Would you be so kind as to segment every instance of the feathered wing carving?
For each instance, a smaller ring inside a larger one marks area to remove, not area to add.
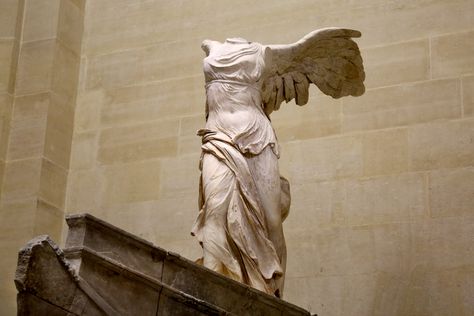
[[[273,110],[278,110],[282,102],[294,99],[299,106],[308,103],[309,85],[314,82],[322,92],[335,98],[351,95],[356,96],[362,95],[365,90],[363,82],[365,78],[362,60],[358,46],[351,38],[360,37],[361,33],[355,30],[334,28],[327,28],[314,31],[310,33],[297,42],[289,45],[268,45],[271,57],[269,72],[262,85],[262,100],[265,111],[268,116]]]

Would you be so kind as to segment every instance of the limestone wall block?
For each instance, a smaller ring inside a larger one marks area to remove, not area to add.
[[[18,3],[20,1],[14,0],[5,0],[0,2],[0,38],[14,38],[17,17]]]
[[[343,315],[344,311],[343,307],[345,298],[344,291],[347,287],[345,275],[336,275],[335,276],[313,277],[302,277],[287,278],[285,281],[285,299],[303,308],[321,313],[325,315],[332,316]]]
[[[190,116],[181,117],[180,122],[179,135],[182,136],[192,136],[190,135],[196,136],[197,130],[204,128],[206,123],[205,116],[203,112],[202,114]]]
[[[15,268],[18,258],[18,250],[29,240],[34,236],[34,214],[36,203],[36,198],[27,198],[13,201],[1,201],[0,210],[2,219],[0,222],[0,230],[5,237],[0,238],[0,247],[2,255],[2,260],[0,260],[0,284],[2,284],[0,291],[0,299],[2,302],[2,311],[16,311],[16,294],[12,283],[15,273]],[[12,287],[7,287],[8,284]]]
[[[428,81],[394,86],[367,91],[364,96],[357,98],[347,98],[343,100],[343,131],[351,131],[375,129],[408,125],[419,123],[428,122],[438,119],[461,117],[460,82],[456,79],[450,80],[442,80]]]
[[[321,272],[322,265],[321,264],[322,256],[314,235],[307,232],[288,232],[285,228],[285,237],[286,241],[288,258],[287,263],[287,271],[286,280],[293,278],[300,278],[316,276],[324,272]],[[342,252],[341,249],[343,245],[339,245],[339,251]]]
[[[411,237],[411,227],[409,221],[405,221],[400,223],[381,224],[372,226],[374,242],[375,267],[376,271],[392,275],[407,275],[411,269],[411,255],[414,244]],[[384,284],[389,288],[394,286],[394,280],[385,280]],[[390,303],[386,301],[389,297],[382,297],[383,301],[381,304]]]
[[[310,96],[308,104],[302,107],[297,106],[293,101],[288,104],[283,103],[278,111],[273,112],[271,115],[272,123],[277,135],[279,141],[282,142],[298,140],[303,140],[331,135],[340,133],[341,125],[341,101],[333,99],[331,97],[322,95],[315,86],[310,89]]]
[[[200,171],[199,170],[199,152],[195,155],[190,155],[177,158],[168,158],[162,160],[161,180],[159,189],[160,193],[160,198],[172,198],[178,196],[189,196],[195,198],[196,203],[193,209],[197,209],[198,207],[197,203],[199,184]]]
[[[408,134],[407,130],[403,128],[401,129],[394,129],[365,133],[362,135],[363,157],[364,176],[370,176],[384,174],[391,174],[402,173],[408,171],[409,165]]]
[[[472,294],[474,290],[474,270],[467,268],[459,272],[458,280],[460,285],[461,304],[463,310],[466,315],[473,314],[474,312],[474,304],[472,300]]]
[[[195,53],[197,48],[199,48],[201,43],[199,40],[184,42],[171,42],[159,43],[149,46],[128,50],[116,52],[104,55],[94,56],[89,59],[86,88],[91,89],[102,87],[111,88],[132,85],[141,84],[151,81],[155,81],[194,76],[202,71],[202,55]],[[163,54],[164,50],[168,53]]]
[[[462,80],[463,102],[463,112],[465,116],[473,116],[474,114],[474,76],[467,76],[469,77],[464,77]]]
[[[2,215],[2,220],[0,223],[1,232],[7,234],[4,236],[12,236],[9,238],[3,238],[0,242],[5,246],[14,246],[19,247],[33,237],[34,224],[35,220],[35,216],[32,216],[32,212],[36,206],[36,196],[27,198],[8,201],[2,201],[0,208]],[[12,259],[12,261],[17,258],[5,258],[3,259]],[[9,270],[14,270],[11,266]]]
[[[451,217],[441,217],[425,221],[414,222],[410,224],[411,236],[413,245],[410,254],[411,268],[414,275],[425,270],[434,271],[438,271],[448,269],[456,269],[474,265],[474,255],[472,251],[472,236],[474,232],[474,221],[472,217],[453,216]]]
[[[104,189],[104,179],[102,170],[98,168],[90,168],[88,169],[70,170],[68,176],[68,193],[66,201],[66,212],[69,214],[80,213],[86,211],[94,214],[100,209],[102,204],[101,202]],[[123,186],[124,184],[117,184]]]
[[[165,243],[180,241],[192,241],[192,247],[200,248],[196,239],[190,236],[191,229],[198,211],[196,198],[190,196],[186,196],[177,203],[176,199],[172,198],[126,203],[116,206],[115,208],[109,207],[101,210],[111,218],[115,218],[126,230],[137,234],[141,237],[147,240],[159,240]],[[165,247],[161,244],[160,247]]]
[[[349,275],[366,274],[375,272],[375,253],[374,234],[373,229],[369,226],[348,227],[318,227],[313,231],[301,231],[297,234],[290,232],[286,235],[289,253],[288,262],[288,278],[299,277]]]
[[[113,146],[99,147],[98,160],[101,164],[106,165],[120,163],[125,163],[165,157],[173,157],[177,155],[178,148],[177,137],[162,137],[155,139],[151,139],[143,141],[132,143]]]
[[[449,121],[443,121],[411,127],[408,131],[408,135],[410,162],[410,170],[428,170],[442,168],[447,168],[468,166],[472,166],[474,161],[474,144],[472,141],[474,130],[474,119],[465,119],[467,120]]]
[[[14,40],[0,40],[0,92],[6,92],[8,89],[10,77],[10,71],[11,67],[12,55],[14,44]]]
[[[363,167],[362,156],[362,143],[360,137],[354,136],[344,136],[342,137],[333,137],[314,139],[303,141],[287,143],[282,145],[280,164],[281,168],[281,172],[284,176],[288,177],[291,183],[302,183],[308,181],[319,181],[361,176]]]
[[[102,192],[102,202],[101,207],[109,206],[117,204],[153,200],[159,199],[159,194],[161,163],[159,160],[148,160],[150,161],[137,162],[107,166],[101,170],[104,182],[104,188]]]
[[[34,236],[43,235],[49,235],[51,239],[57,240],[61,240],[61,235],[64,224],[64,215],[63,211],[43,200],[39,199],[38,198],[36,208],[36,213],[34,231]]]
[[[1,112],[0,119],[0,156],[3,157],[3,161],[5,159],[8,145],[10,128],[10,122],[12,113],[13,101],[13,97],[6,93],[2,93],[4,94],[0,94],[0,114]]]
[[[119,128],[110,128],[102,130],[100,134],[98,160],[104,164],[109,164],[121,162],[129,162],[155,158],[177,156],[177,139],[179,124],[178,120],[160,120],[162,121],[149,122],[142,124],[126,126]]]
[[[467,167],[469,168],[445,169],[430,172],[429,181],[429,200],[431,211],[431,216],[435,218],[439,217],[462,216],[472,216],[474,208],[474,167]]]
[[[47,159],[43,159],[42,164],[41,171],[40,186],[38,196],[46,203],[54,206],[59,209],[64,209],[65,205],[66,192],[67,186],[67,169],[64,168]]]
[[[346,21],[350,25],[355,25],[355,28],[361,30],[363,34],[372,34],[369,36],[363,36],[361,40],[363,46],[368,45],[372,45],[380,43],[399,42],[427,37],[433,34],[439,34],[460,31],[467,29],[472,28],[472,16],[474,9],[472,1],[467,0],[446,2],[441,0],[427,2],[399,1],[389,3],[384,6],[372,8],[361,7],[357,15],[353,15],[351,11],[346,11],[347,16],[341,16],[342,21]]]
[[[180,30],[185,22],[182,10],[186,5],[179,3],[164,1],[139,1],[132,3],[123,0],[115,1],[105,0],[107,1],[95,1],[88,3],[87,14],[87,23],[85,25],[85,33],[87,37],[84,48],[87,54],[99,54],[116,50],[132,48],[139,46],[144,46],[158,41],[162,41],[164,37],[169,40],[179,35],[176,32]],[[190,27],[188,32],[193,32]],[[135,27],[128,27],[131,25],[135,25]]]
[[[408,82],[426,80],[430,78],[429,49],[429,42],[427,39],[419,40],[393,44],[384,46],[380,46],[366,49],[361,51],[364,64],[366,79],[364,83],[367,88],[371,88],[398,84]]]
[[[16,74],[16,92],[18,95],[42,92],[49,90],[52,76],[52,67],[54,59],[54,53],[56,46],[56,39],[48,39],[46,40],[36,41],[22,44],[22,47],[20,52],[18,68]]]
[[[201,153],[201,147],[202,143],[200,137],[194,135],[192,136],[180,136],[178,139],[178,156],[182,156],[191,155],[196,156]]]
[[[79,65],[80,59],[71,51],[59,42],[58,42],[55,49],[54,61],[52,67],[52,73],[51,90],[63,99],[65,103],[72,104],[75,102],[79,75]]]
[[[42,93],[15,98],[15,102],[10,124],[9,141],[7,156],[8,160],[23,159],[42,156],[44,147],[44,137],[46,129],[47,112],[50,100],[49,93]]]
[[[28,159],[6,162],[5,167],[2,190],[2,200],[26,199],[33,197],[38,193],[41,168],[41,158],[31,158],[33,159]]]
[[[74,134],[72,142],[71,153],[70,168],[75,170],[76,169],[87,169],[95,167],[97,163],[98,143],[98,139],[99,139],[97,131],[87,131],[89,132],[78,133]]]
[[[350,275],[346,277],[346,289],[344,295],[345,298],[343,308],[345,314],[354,316],[359,315],[369,315],[374,314],[374,308],[377,304],[376,300],[377,296],[383,291],[377,291],[377,283],[379,275],[373,273],[371,274],[364,274]],[[390,315],[390,312],[386,312],[382,315]],[[391,298],[396,301],[397,297]]]
[[[402,221],[420,220],[426,217],[428,213],[425,203],[425,181],[423,175],[418,173],[406,173],[402,174],[361,179],[351,179],[346,181],[346,197],[344,205],[344,209],[348,224],[353,225],[366,225],[382,223],[390,223]]]
[[[132,4],[125,1],[103,1],[90,3],[88,14],[89,25],[85,25],[88,39],[85,51],[89,54],[103,54],[107,52],[148,45],[161,41],[173,41],[177,38],[188,40],[198,37],[202,41],[202,34],[207,34],[223,41],[226,37],[248,35],[240,33],[244,26],[251,26],[259,33],[259,29],[254,26],[263,26],[281,21],[281,16],[290,17],[293,22],[302,16],[303,9],[310,10],[313,16],[318,11],[316,7],[308,6],[307,2],[288,1],[276,4],[270,1],[263,1],[256,3],[241,1],[237,3],[230,1],[224,1],[217,3],[210,1],[176,3],[172,2],[154,1],[142,1]],[[249,5],[254,10],[248,11]],[[134,28],[126,27],[134,24]],[[249,40],[259,40],[254,37]],[[286,36],[285,32],[279,36]],[[232,5],[232,10],[227,10]]]
[[[290,213],[284,224],[285,232],[291,235],[297,235],[303,231],[310,231],[319,228],[344,225],[346,221],[343,208],[345,196],[345,189],[343,179],[338,181],[308,182],[299,183],[297,182],[290,183],[290,187],[292,198],[292,204],[290,209]]]
[[[147,140],[174,136],[178,136],[179,122],[177,119],[170,119],[166,120],[162,120],[131,125],[127,125],[120,127],[104,128],[106,129],[101,130],[100,137],[100,144],[102,147],[133,143],[142,140]]]
[[[64,0],[60,2],[59,13],[59,19],[57,27],[57,36],[60,42],[75,53],[77,56],[81,56],[81,51],[83,35],[85,1],[83,0],[75,1],[77,0]]]
[[[60,0],[42,0],[38,1],[32,0],[25,0],[24,11],[24,22],[22,31],[23,35],[23,41],[27,42],[32,41],[55,38],[57,33],[58,15]]]
[[[434,78],[456,76],[467,74],[474,73],[474,31],[468,31],[470,32],[465,32],[446,35],[445,36],[433,37],[431,45],[432,49],[431,53],[432,59],[432,74]]]
[[[203,115],[205,106],[204,78],[200,75],[191,77],[133,86],[108,90],[106,92],[106,101],[102,108],[101,115],[101,123],[104,126],[120,126],[124,125],[168,118],[172,118],[190,115]]]
[[[319,260],[320,264],[319,269],[320,273],[326,275],[339,275],[347,273],[351,268],[352,261],[351,258],[351,250],[348,241],[348,232],[346,228],[337,227],[331,228],[323,229],[314,235],[313,239],[316,244],[320,258]]]
[[[205,118],[204,114],[198,114],[200,115],[187,116],[180,118],[180,128],[178,142],[178,155],[181,156],[192,154],[195,156],[200,153],[201,149],[201,138],[196,135],[198,130],[205,127]]]
[[[369,226],[352,226],[347,231],[347,240],[350,253],[350,260],[351,264],[349,269],[346,273],[355,275],[364,274],[368,274],[376,272],[376,262],[375,241],[373,228]],[[370,293],[374,290],[370,288],[370,292],[363,294],[364,299],[370,299]],[[363,308],[368,308],[367,301],[360,305]],[[357,282],[357,284],[362,285],[362,283]]]
[[[362,2],[333,2],[325,1],[317,5],[304,1],[289,1],[277,4],[270,1],[262,1],[257,4],[244,1],[238,3],[225,1],[219,3],[202,1],[197,4],[189,2],[182,4],[161,2],[159,6],[153,1],[130,4],[126,3],[109,1],[93,3],[89,9],[90,26],[86,25],[86,33],[89,39],[85,50],[89,54],[99,54],[153,44],[159,39],[163,41],[174,41],[176,37],[186,41],[197,39],[201,42],[203,34],[210,38],[222,40],[229,36],[242,36],[251,40],[271,43],[296,41],[299,37],[314,29],[330,26],[350,26],[370,35],[365,35],[360,41],[364,47],[416,39],[443,32],[453,32],[472,27],[471,17],[474,10],[469,0],[451,2],[435,1],[421,4],[413,1],[381,2],[372,1]],[[442,19],[432,19],[442,14]],[[252,11],[248,10],[248,5],[252,5]],[[134,24],[134,28],[126,27]],[[281,16],[286,16],[282,21]]]
[[[105,104],[106,100],[106,95],[103,90],[99,89],[100,90],[90,90],[82,92],[77,95],[74,119],[74,128],[76,132],[81,132],[94,130],[98,130],[101,126],[101,107]]]
[[[325,6],[313,5],[300,2],[301,6],[295,5],[287,10],[292,13],[285,15],[289,18],[275,22],[263,23],[255,27],[255,25],[248,25],[246,32],[238,31],[245,36],[251,35],[253,39],[267,43],[277,42],[279,38],[283,42],[297,40],[298,36],[306,33],[310,30],[330,26],[349,26],[362,32],[362,38],[357,40],[363,48],[426,38],[435,34],[441,34],[457,32],[472,29],[472,18],[474,7],[470,0],[453,1],[449,2],[437,0],[428,2],[401,1],[391,2],[376,2],[366,3],[344,1],[342,5],[340,1],[332,2],[336,9],[326,11]],[[236,18],[234,25],[239,23]],[[232,30],[230,24],[228,30]]]
[[[74,109],[70,104],[66,104],[62,98],[55,93],[51,93],[51,100],[48,111],[47,120],[45,139],[44,156],[51,161],[64,168],[69,168],[71,145],[74,120]]]

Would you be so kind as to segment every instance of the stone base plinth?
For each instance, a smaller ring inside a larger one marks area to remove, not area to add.
[[[73,215],[66,219],[69,226],[66,248],[62,251],[48,236],[39,236],[28,243],[20,252],[15,281],[18,291],[18,315],[199,315],[279,315],[310,316],[309,312],[289,303],[222,276],[175,254],[167,251],[90,215]]]

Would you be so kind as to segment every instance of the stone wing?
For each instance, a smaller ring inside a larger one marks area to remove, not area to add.
[[[304,105],[308,102],[309,86],[312,82],[324,93],[335,98],[351,95],[356,96],[362,95],[365,90],[363,82],[365,78],[362,60],[358,46],[351,38],[361,36],[360,32],[355,30],[335,28],[327,28],[311,32],[296,43],[287,45],[268,45],[270,58],[269,74],[264,81],[262,89],[262,100],[265,111],[268,115],[273,111],[278,109],[283,101],[289,102],[294,98],[297,105]]]

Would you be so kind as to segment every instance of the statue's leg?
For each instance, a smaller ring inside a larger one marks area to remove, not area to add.
[[[268,145],[261,154],[248,158],[248,164],[253,178],[256,184],[261,204],[264,211],[269,237],[272,242],[279,257],[282,269],[286,271],[286,246],[284,238],[282,223],[282,217],[280,199],[281,190],[280,177],[278,165],[278,159],[271,149]],[[284,276],[276,280],[279,282],[280,296],[282,295]]]
[[[204,205],[205,216],[204,227],[202,227],[203,235],[202,245],[203,247],[203,265],[208,268],[219,273],[226,275],[238,281],[242,282],[241,270],[229,244],[226,230],[227,216],[229,205],[235,183],[235,177],[233,172],[223,163],[210,154],[206,154],[203,158],[202,172],[203,192],[205,204]]]

